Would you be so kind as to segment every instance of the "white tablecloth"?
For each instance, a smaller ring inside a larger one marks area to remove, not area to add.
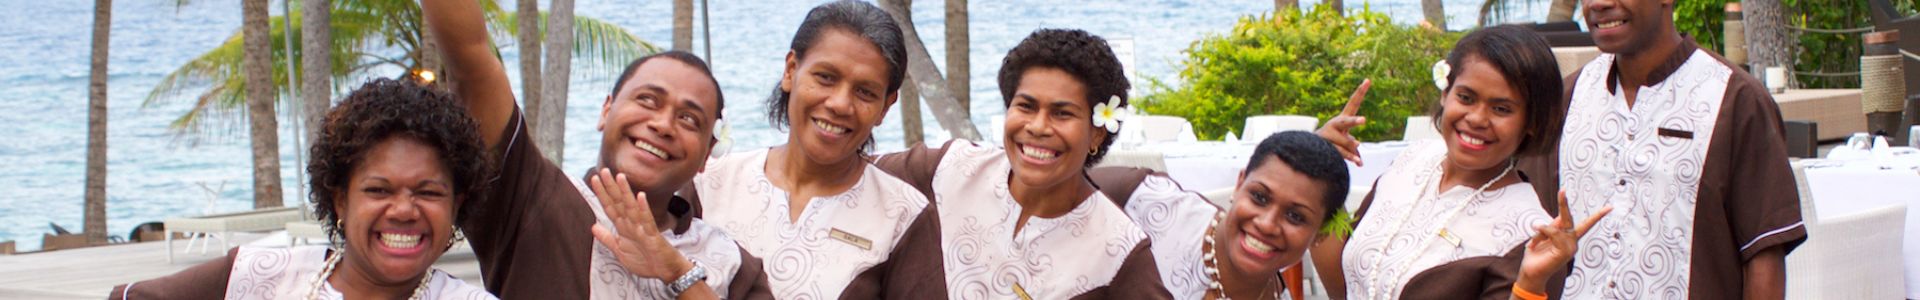
[[[1168,175],[1181,185],[1184,189],[1203,192],[1232,187],[1243,169],[1256,145],[1233,142],[1199,142],[1147,145],[1136,149],[1160,151],[1165,157]],[[1379,177],[1406,146],[1405,142],[1393,141],[1378,143],[1363,143],[1360,149],[1365,166],[1358,166],[1348,162],[1351,186],[1370,187],[1375,179]]]
[[[1909,162],[1896,167],[1882,169],[1880,164],[1861,161],[1848,162],[1820,161],[1811,163],[1806,171],[1809,185],[1818,218],[1833,218],[1896,204],[1906,204],[1908,208],[1901,261],[1905,270],[1907,297],[1920,299],[1920,171],[1909,167],[1918,162]],[[1908,157],[1903,159],[1920,160],[1920,157]]]

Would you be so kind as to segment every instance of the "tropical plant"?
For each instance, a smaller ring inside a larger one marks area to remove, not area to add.
[[[422,47],[424,29],[417,2],[409,0],[334,0],[330,14],[332,49],[330,56],[334,83],[339,84],[354,76],[363,76],[387,67],[403,71],[438,68],[422,64],[431,53]],[[181,136],[198,137],[209,127],[208,120],[231,120],[244,102],[245,83],[240,66],[243,49],[241,33],[235,33],[232,37],[171,72],[147,96],[144,105],[176,101],[191,92],[192,109],[172,122],[171,127]],[[572,44],[574,53],[591,62],[583,65],[591,75],[611,77],[632,59],[659,51],[658,47],[644,41],[617,25],[586,17],[576,17],[572,23],[577,37]],[[494,0],[480,0],[495,36],[504,37],[517,30],[518,14],[501,10]],[[269,35],[275,40],[283,39],[285,23],[291,17],[293,34],[301,34],[301,11],[294,11],[288,16],[272,16]],[[271,83],[276,91],[289,92],[285,76],[298,70],[287,70],[283,64],[274,64]],[[273,43],[271,53],[273,61],[301,58],[300,49],[289,50],[279,43]],[[176,4],[185,5],[191,1],[179,0]]]
[[[1395,24],[1384,14],[1363,8],[1343,17],[1326,5],[1316,5],[1308,11],[1285,10],[1269,15],[1243,17],[1229,33],[1209,35],[1192,43],[1176,84],[1149,78],[1148,94],[1138,99],[1139,108],[1148,114],[1180,116],[1192,122],[1197,134],[1204,139],[1218,139],[1230,132],[1239,132],[1247,116],[1281,114],[1316,116],[1324,121],[1339,113],[1351,92],[1366,78],[1374,82],[1360,113],[1369,117],[1369,124],[1353,131],[1361,140],[1393,140],[1401,137],[1406,117],[1423,113],[1440,95],[1431,78],[1431,65],[1443,57],[1460,34]]]

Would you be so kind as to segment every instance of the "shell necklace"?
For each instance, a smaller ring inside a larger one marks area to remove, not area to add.
[[[310,300],[315,300],[320,299],[319,296],[322,285],[326,280],[331,275],[343,256],[343,252],[337,249],[329,250],[329,257],[326,262],[326,266],[311,283],[311,289],[307,298]],[[413,300],[422,299],[425,292],[433,275],[431,269],[427,274],[423,275],[421,280],[408,299]]]
[[[1203,294],[1203,298],[1210,295],[1220,300],[1230,300],[1222,288],[1220,276],[1218,269],[1219,261],[1218,249],[1215,245],[1215,231],[1221,220],[1225,218],[1225,211],[1216,214],[1208,227],[1203,244],[1203,270],[1209,281],[1208,289]],[[1273,289],[1273,299],[1280,299],[1278,289]],[[1263,291],[1274,286],[1271,278],[1267,287],[1263,287]]]
[[[1389,259],[1385,254],[1373,264],[1372,276],[1367,277],[1370,299],[1385,299],[1394,298],[1387,289],[1394,280],[1388,280],[1389,275],[1404,274],[1427,251],[1424,251],[1434,240],[1444,238],[1458,246],[1459,238],[1447,231],[1445,227],[1466,208],[1470,206],[1484,196],[1484,191],[1495,183],[1501,181],[1507,174],[1512,172],[1515,165],[1514,160],[1509,160],[1507,165],[1498,176],[1484,183],[1468,196],[1466,200],[1450,212],[1446,216],[1435,223],[1438,228],[1412,250],[1413,256],[1402,262],[1399,272],[1391,272],[1383,268]],[[1440,195],[1436,190],[1440,177],[1436,177],[1422,185],[1421,193],[1414,198],[1413,207],[1408,210],[1408,214],[1397,221],[1394,226],[1385,228],[1387,230],[1401,230],[1408,219],[1414,218],[1411,214],[1416,213],[1425,202],[1434,202],[1423,200],[1428,192],[1434,192],[1437,202]],[[1393,239],[1390,234],[1389,240]]]

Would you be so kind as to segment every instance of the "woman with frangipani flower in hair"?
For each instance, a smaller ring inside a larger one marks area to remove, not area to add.
[[[1554,56],[1544,38],[1522,27],[1508,25],[1481,29],[1461,38],[1446,59],[1433,67],[1436,85],[1443,93],[1432,114],[1442,139],[1412,144],[1392,164],[1355,211],[1352,236],[1326,239],[1313,249],[1316,262],[1339,262],[1317,265],[1331,296],[1352,299],[1541,299],[1559,290],[1550,286],[1554,278],[1563,276],[1577,239],[1608,210],[1584,218],[1577,229],[1569,215],[1550,216],[1552,202],[1540,200],[1525,175],[1514,168],[1516,158],[1553,152],[1564,112],[1556,110],[1564,92]],[[1558,199],[1558,211],[1566,211],[1566,194]]]
[[[943,269],[923,272],[920,296],[956,299],[1159,299],[1172,298],[1159,279],[1147,234],[1095,185],[1086,171],[1106,154],[1121,125],[1119,121],[1127,112],[1127,82],[1120,64],[1104,39],[1080,30],[1042,29],[1031,34],[1007,54],[997,77],[1007,112],[1002,144],[1005,148],[958,140],[937,148],[919,147],[880,158],[880,167],[925,191],[938,215],[937,236],[907,246],[918,260],[938,260]]]

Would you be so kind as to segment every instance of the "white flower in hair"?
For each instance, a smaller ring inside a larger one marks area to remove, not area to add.
[[[1444,58],[1435,63],[1432,68],[1434,82],[1438,88],[1444,91],[1449,85],[1448,78],[1451,72],[1451,67]]]
[[[716,119],[713,131],[715,142],[711,150],[710,156],[716,158],[723,156],[730,151],[730,147],[733,141],[731,138],[731,127],[725,119]]]
[[[1094,108],[1092,121],[1094,126],[1103,128],[1110,133],[1117,133],[1120,129],[1120,121],[1132,115],[1133,111],[1131,107],[1122,107],[1120,103],[1121,99],[1117,96],[1112,96],[1105,102],[1097,104]]]

